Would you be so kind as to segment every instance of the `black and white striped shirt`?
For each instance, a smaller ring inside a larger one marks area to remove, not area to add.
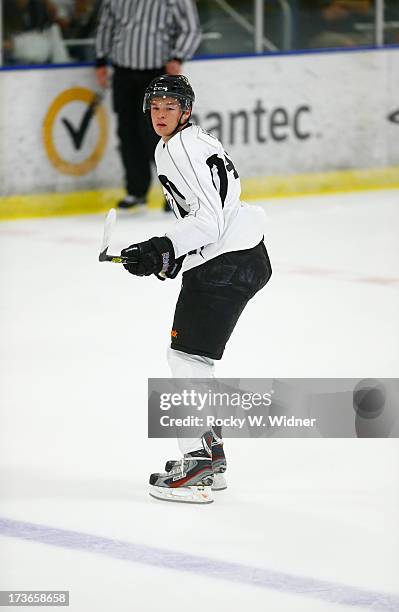
[[[171,59],[187,60],[191,58],[198,46],[201,38],[198,13],[194,0],[103,0],[96,39],[96,47],[97,65],[105,64],[106,59],[110,59],[115,65],[140,70],[161,68]]]

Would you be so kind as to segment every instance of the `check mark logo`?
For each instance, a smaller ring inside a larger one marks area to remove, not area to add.
[[[62,122],[69,134],[73,143],[75,149],[80,150],[82,146],[84,139],[85,135],[87,132],[97,107],[101,102],[102,97],[98,94],[96,94],[86,110],[81,120],[80,124],[77,128],[72,125],[70,121],[66,118],[62,118]]]
[[[394,111],[388,115],[388,120],[393,123],[399,124],[399,109],[395,111]]]

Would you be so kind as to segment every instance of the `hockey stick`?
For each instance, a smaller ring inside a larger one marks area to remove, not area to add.
[[[135,259],[120,255],[116,256],[112,255],[108,255],[107,251],[108,251],[110,241],[114,228],[116,221],[116,211],[113,207],[108,213],[105,220],[103,241],[101,247],[99,258],[100,262],[108,261],[114,263],[138,263],[138,259]]]

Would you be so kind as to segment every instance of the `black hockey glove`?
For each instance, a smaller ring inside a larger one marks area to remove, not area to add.
[[[131,245],[121,251],[121,255],[137,261],[133,263],[124,264],[124,268],[134,275],[141,276],[148,276],[152,274],[160,275],[167,274],[168,270],[173,268],[175,263],[175,257],[173,245],[170,239],[165,237],[154,237],[144,242]]]
[[[175,279],[178,274],[180,271],[183,264],[184,258],[185,260],[186,255],[184,255],[174,260],[174,262],[168,269],[165,273],[161,274],[156,274],[157,278],[162,281],[166,280],[166,278]]]

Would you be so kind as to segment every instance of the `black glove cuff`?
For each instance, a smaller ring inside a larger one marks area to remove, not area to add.
[[[171,266],[166,274],[167,278],[174,279],[178,275],[182,267],[184,259],[186,258],[186,254],[174,260],[174,265]]]
[[[175,254],[173,244],[171,240],[165,236],[163,237],[152,237],[149,241],[154,249],[160,257],[160,268],[155,273],[157,274],[162,273],[167,274],[169,269],[173,268],[175,261]]]

